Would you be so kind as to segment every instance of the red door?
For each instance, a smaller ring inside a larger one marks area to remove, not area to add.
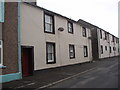
[[[26,49],[24,50],[23,51],[22,63],[22,67],[23,69],[22,70],[24,78],[26,76],[28,76],[30,75],[30,69],[29,65],[30,67],[29,63],[30,64],[29,51]]]

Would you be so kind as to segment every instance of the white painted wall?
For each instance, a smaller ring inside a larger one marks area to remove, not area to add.
[[[73,23],[74,30],[74,34],[72,34],[68,33],[67,26],[67,20],[64,18],[56,15],[54,16],[55,22],[55,35],[53,34],[44,33],[44,23],[43,16],[44,18],[43,10],[23,3],[21,3],[21,39],[21,45],[26,46],[34,46],[34,66],[35,70],[38,70],[48,68],[56,67],[73,64],[80,63],[92,60],[92,53],[91,44],[91,40],[82,36],[82,28],[79,24],[75,23]],[[56,64],[46,64],[46,42],[55,42],[56,44]],[[75,46],[75,54],[76,58],[74,59],[70,59],[69,56],[69,44],[74,44]],[[87,58],[84,58],[83,51],[83,45],[87,45],[88,47],[88,51],[89,53]],[[64,28],[64,31],[62,32],[58,31],[59,26]],[[87,34],[90,34],[90,30],[88,28],[87,33]],[[86,35],[88,36],[90,35]]]
[[[115,39],[115,42],[112,42],[112,36],[110,33],[108,37],[110,39],[106,40],[104,39],[105,37],[105,31],[102,30],[102,40],[100,37],[100,29],[97,29],[98,35],[98,40],[99,54],[99,58],[105,58],[109,57],[118,56],[118,42],[117,44]],[[101,54],[101,44],[103,47],[103,54]],[[113,50],[113,47],[116,47],[116,51]],[[107,51],[105,50],[105,46],[107,46]],[[111,51],[112,51],[110,54],[110,48],[108,47],[111,47]]]

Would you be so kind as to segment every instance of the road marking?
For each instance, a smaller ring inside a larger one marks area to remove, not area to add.
[[[36,83],[31,83],[24,85],[14,88],[15,89],[23,88],[27,86],[34,85]]]
[[[34,90],[37,90],[49,87],[59,83],[67,80],[75,77],[85,73],[93,70],[97,68],[95,67],[93,68],[92,68],[88,70],[82,72],[74,75],[66,78],[64,79],[62,79],[58,81],[51,83],[47,85],[42,86]]]

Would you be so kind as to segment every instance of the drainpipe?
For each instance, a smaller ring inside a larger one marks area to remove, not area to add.
[[[18,68],[20,75],[20,79],[22,79],[22,75],[21,62],[21,50],[20,37],[20,6],[21,0],[18,0]]]

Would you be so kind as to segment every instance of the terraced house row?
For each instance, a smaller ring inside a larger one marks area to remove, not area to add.
[[[119,39],[113,35],[96,26],[89,23],[80,19],[80,20],[76,21],[51,11],[45,9],[36,5],[36,2],[25,2],[21,1],[17,2],[5,2],[2,0],[0,0],[0,54],[0,69],[3,73],[0,73],[0,82],[2,83],[20,79],[27,76],[34,75],[34,71],[58,67],[75,64],[87,62],[89,62],[93,60],[97,60],[103,58],[107,58],[117,56],[119,55],[118,48],[119,43]]]

